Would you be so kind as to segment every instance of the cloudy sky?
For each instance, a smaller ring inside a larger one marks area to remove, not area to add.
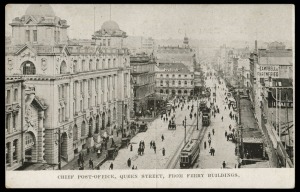
[[[111,19],[117,22],[122,30],[131,35],[152,37],[158,39],[182,39],[185,31],[190,38],[202,40],[230,41],[235,40],[254,41],[255,39],[265,41],[293,41],[294,37],[294,9],[293,5],[181,5],[157,5],[111,4]],[[65,5],[59,4],[51,4],[56,16],[66,20],[70,26],[68,33],[70,38],[81,38],[90,39],[94,29],[94,6],[95,8],[95,30],[100,29],[103,22],[110,19],[110,5],[108,4]],[[23,16],[26,10],[29,5],[11,4],[6,7],[6,35],[11,35],[11,28],[9,25],[13,18]]]

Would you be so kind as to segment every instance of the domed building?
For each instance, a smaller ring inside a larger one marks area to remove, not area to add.
[[[126,122],[129,118],[129,111],[131,103],[130,84],[130,63],[129,50],[123,46],[123,40],[127,37],[125,32],[121,30],[116,22],[108,21],[103,23],[100,30],[93,34],[91,40],[87,41],[82,40],[77,42],[69,39],[67,34],[69,26],[66,20],[59,19],[50,5],[30,5],[22,17],[16,17],[10,25],[13,33],[11,45],[7,46],[5,60],[6,80],[10,82],[20,78],[24,79],[24,84],[30,86],[30,95],[24,104],[26,109],[23,113],[24,119],[20,120],[26,122],[26,126],[19,126],[15,130],[21,130],[31,135],[19,135],[29,142],[15,144],[13,139],[7,146],[7,155],[11,160],[14,153],[11,147],[16,146],[20,154],[17,156],[18,162],[25,162],[58,164],[58,151],[59,139],[61,143],[61,161],[70,162],[81,151],[101,144],[103,136],[110,135],[113,128],[122,126],[122,119]],[[6,96],[13,97],[14,90],[13,86],[8,86]],[[12,107],[7,106],[6,117],[13,114]],[[6,138],[15,137],[10,130],[15,129],[7,129]],[[8,169],[15,169],[17,164],[8,163]],[[57,136],[60,131],[60,137]]]

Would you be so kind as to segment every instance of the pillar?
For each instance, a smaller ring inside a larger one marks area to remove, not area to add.
[[[44,128],[43,125],[44,115],[44,111],[39,111],[38,114],[38,129],[36,141],[36,144],[35,144],[37,148],[37,162],[43,162],[44,160],[44,130],[43,132]]]

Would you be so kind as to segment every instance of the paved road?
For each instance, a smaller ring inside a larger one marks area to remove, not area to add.
[[[110,160],[106,162],[102,165],[100,169],[109,169],[109,166],[112,162],[114,166],[114,169],[132,169],[132,166],[137,167],[137,169],[161,169],[165,168],[170,160],[178,149],[178,147],[182,142],[184,138],[184,129],[182,125],[182,121],[183,121],[186,115],[187,119],[187,134],[191,131],[193,127],[188,125],[195,125],[196,122],[194,116],[191,120],[189,117],[189,109],[187,109],[187,105],[192,105],[193,103],[195,108],[197,103],[192,101],[188,104],[186,104],[182,112],[180,108],[176,109],[175,113],[177,128],[176,130],[167,130],[168,122],[164,121],[159,118],[155,119],[149,126],[148,130],[146,132],[137,134],[131,141],[133,147],[133,151],[130,151],[130,147],[120,150],[118,155],[114,161]],[[137,154],[138,145],[142,139],[145,143],[145,148],[144,155],[141,156]],[[154,140],[157,148],[155,153],[153,149],[150,149],[150,140]],[[127,167],[127,161],[130,157],[131,161],[131,167]],[[162,150],[164,147],[166,152],[165,156],[162,155]],[[164,135],[165,140],[163,142],[160,136]],[[173,114],[171,112],[171,117]]]

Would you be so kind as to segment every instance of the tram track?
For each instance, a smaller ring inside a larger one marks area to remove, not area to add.
[[[176,151],[172,157],[168,162],[166,166],[166,169],[171,169],[178,168],[178,169],[180,168],[179,164],[181,149],[184,145],[184,141],[183,139],[176,149]],[[203,139],[203,138],[208,127],[207,126],[203,127],[201,126],[200,130],[196,138],[198,139],[199,143],[200,144]],[[197,125],[194,125],[192,129],[188,131],[187,140],[189,140],[193,137],[194,133],[196,130]],[[195,118],[194,123],[196,120]]]

